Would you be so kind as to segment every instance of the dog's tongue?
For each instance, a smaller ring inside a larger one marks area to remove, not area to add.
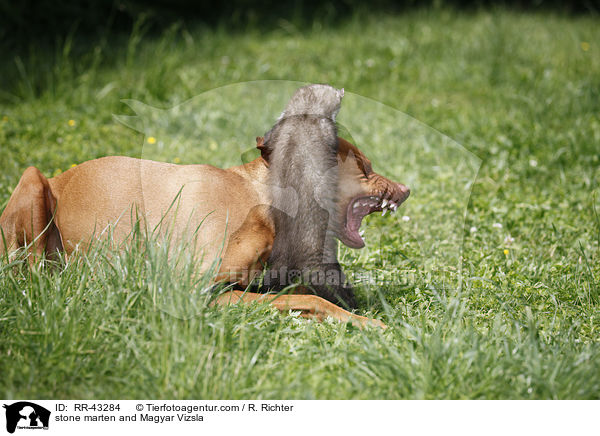
[[[380,209],[379,199],[375,197],[363,197],[355,200],[349,203],[346,213],[346,220],[340,240],[346,245],[351,248],[361,248],[365,246],[365,243],[359,232],[362,220],[365,216],[379,209]]]

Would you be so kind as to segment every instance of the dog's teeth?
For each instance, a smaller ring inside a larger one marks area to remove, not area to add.
[[[353,205],[353,209],[355,210],[359,208],[360,206],[361,205],[357,202]]]
[[[395,213],[398,207],[398,205],[396,203],[392,202],[390,204],[390,208],[393,214],[394,213]]]
[[[383,209],[382,214],[382,216],[386,216],[385,215],[387,211],[387,209]]]
[[[388,200],[386,199],[384,199],[381,205],[382,208],[385,209],[387,204],[388,204]]]

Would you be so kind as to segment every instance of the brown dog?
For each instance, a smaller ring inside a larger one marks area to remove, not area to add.
[[[7,249],[10,254],[20,247],[29,246],[29,259],[32,263],[43,254],[64,251],[67,257],[76,249],[84,250],[93,238],[105,238],[109,226],[114,240],[126,240],[140,215],[148,228],[153,229],[166,222],[176,238],[185,238],[190,229],[197,229],[195,245],[201,253],[200,271],[205,271],[220,258],[217,280],[230,282],[245,286],[262,271],[262,266],[270,254],[274,237],[273,221],[270,212],[267,182],[269,157],[261,138],[256,139],[263,156],[243,165],[223,170],[209,165],[177,165],[117,156],[107,157],[85,162],[49,180],[35,166],[26,169],[0,218],[2,237],[0,255]],[[340,137],[338,154],[340,187],[337,205],[342,227],[336,230],[338,238],[348,247],[359,248],[365,246],[358,230],[363,217],[373,212],[388,209],[393,212],[409,195],[408,188],[373,172],[370,161],[352,144]],[[216,305],[242,301],[266,300],[279,309],[300,311],[302,316],[322,319],[328,316],[358,325],[370,324],[383,325],[378,321],[355,315],[315,295],[269,295],[230,290],[216,298]]]

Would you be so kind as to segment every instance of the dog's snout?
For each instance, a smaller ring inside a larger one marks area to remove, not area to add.
[[[410,189],[406,186],[402,184],[399,183],[397,184],[398,190],[401,194],[402,198],[402,200],[405,200],[410,194]]]

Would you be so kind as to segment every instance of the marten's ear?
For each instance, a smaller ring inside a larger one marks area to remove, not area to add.
[[[267,164],[269,163],[270,149],[265,144],[265,138],[263,137],[256,137],[256,145],[257,149],[259,149],[261,153],[261,157],[264,159]]]

